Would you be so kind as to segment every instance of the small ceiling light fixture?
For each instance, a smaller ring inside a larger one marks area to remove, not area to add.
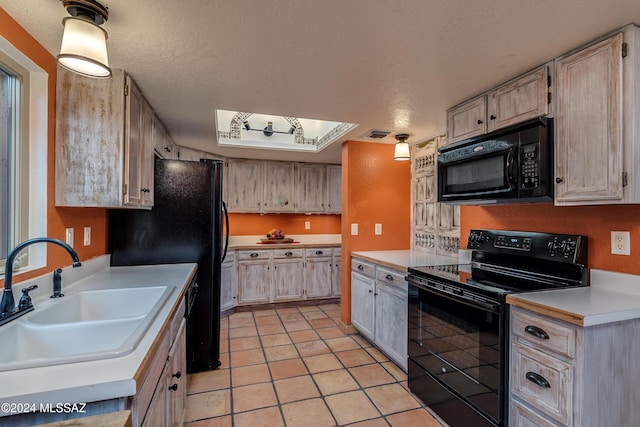
[[[57,60],[62,66],[74,72],[93,78],[111,78],[111,71],[109,67],[106,44],[107,32],[100,27],[108,18],[108,9],[94,0],[62,0],[63,6],[71,16],[63,19],[64,30],[61,48]]]
[[[267,126],[262,129],[256,129],[252,128],[246,119],[243,123],[243,127],[248,131],[255,131],[262,132],[265,136],[269,137],[273,135],[274,133],[285,134],[293,135],[296,129],[292,124],[287,132],[274,130],[273,127],[273,122],[269,121],[267,122]]]
[[[394,160],[402,161],[406,161],[410,160],[410,152],[409,145],[406,140],[409,138],[409,134],[397,134],[394,138],[398,141],[395,145]]]

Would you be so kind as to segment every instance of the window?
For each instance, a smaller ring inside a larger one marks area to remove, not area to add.
[[[48,75],[34,62],[0,36],[0,275],[4,273],[4,261],[9,251],[19,243],[29,238],[47,235],[47,87]],[[23,253],[17,258],[15,268],[24,271],[46,266],[46,246],[36,245]]]

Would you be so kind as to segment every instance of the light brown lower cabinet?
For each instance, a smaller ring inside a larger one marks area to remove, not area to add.
[[[186,320],[184,316],[184,302],[171,321],[170,327],[165,333],[148,369],[138,393],[133,397],[132,412],[132,420],[134,426],[140,425],[146,427],[167,427],[182,426],[184,418],[184,409],[186,401],[187,374],[186,367]]]
[[[351,322],[354,327],[401,368],[407,371],[408,287],[403,272],[352,257],[351,292]]]
[[[510,398],[510,427],[551,426],[599,427],[604,426],[637,426],[640,419],[640,368],[637,360],[640,353],[640,319],[636,319],[583,327],[517,307],[511,307]]]
[[[324,247],[302,248],[286,248],[250,250],[235,250],[235,256],[237,267],[237,275],[226,274],[222,285],[229,289],[237,289],[237,305],[246,305],[338,297],[340,293],[339,275],[340,261],[340,248]],[[235,301],[225,297],[225,308],[229,308]],[[227,295],[232,293],[228,290],[223,290],[222,294]],[[231,282],[235,277],[236,283]]]

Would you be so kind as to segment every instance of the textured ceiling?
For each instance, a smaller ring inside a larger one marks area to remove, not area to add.
[[[111,14],[104,27],[109,33],[108,47],[111,66],[130,72],[178,145],[236,157],[253,157],[318,162],[340,162],[340,141],[357,138],[372,128],[411,134],[409,142],[418,142],[445,131],[445,109],[501,82],[541,64],[596,37],[640,19],[639,0],[446,0],[134,0],[103,0]],[[357,123],[361,126],[318,154],[301,154],[217,147],[214,120],[215,108]],[[54,55],[58,54],[62,33],[61,19],[67,15],[59,0],[0,0],[1,6]],[[393,134],[381,141],[394,142]]]

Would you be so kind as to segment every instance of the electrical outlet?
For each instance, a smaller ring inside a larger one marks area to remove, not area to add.
[[[88,246],[91,245],[91,227],[84,227],[84,246]]]
[[[630,255],[630,232],[626,231],[611,231],[611,253],[619,255]]]
[[[311,227],[310,221],[305,221],[305,230],[309,230]]]
[[[374,229],[374,234],[377,235],[382,235],[382,224],[375,224]]]
[[[357,223],[353,223],[352,225],[351,223],[351,235],[355,236],[358,235],[358,225]]]
[[[74,229],[72,228],[66,228],[65,231],[65,241],[69,246],[73,247],[74,241]]]

